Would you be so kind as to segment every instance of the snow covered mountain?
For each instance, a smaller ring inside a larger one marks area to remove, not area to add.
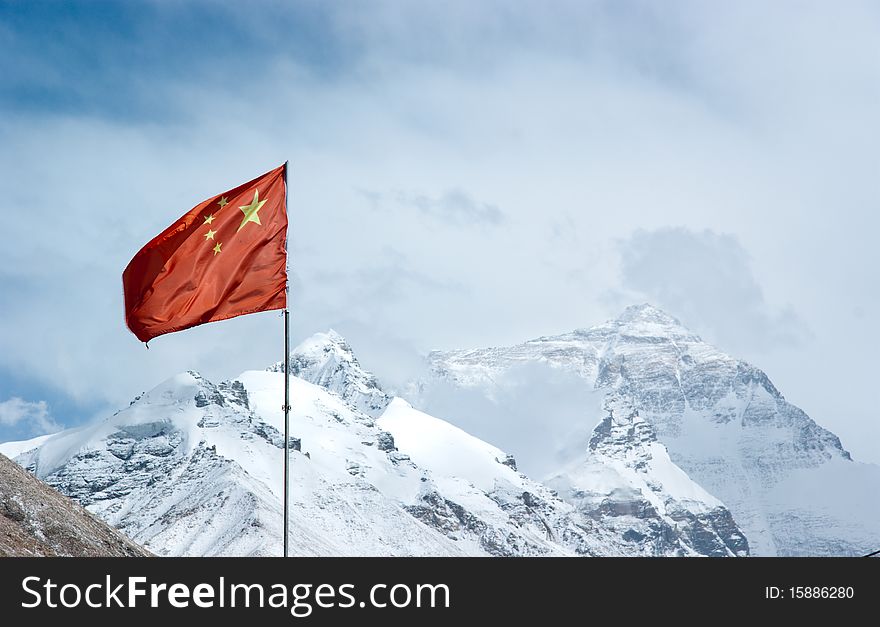
[[[581,467],[567,477],[579,479],[563,488],[578,494],[567,503],[550,488],[517,472],[515,459],[498,448],[387,394],[359,364],[345,340],[332,332],[308,339],[291,354],[292,395],[291,546],[298,555],[745,555],[749,547],[726,508],[676,469],[645,423],[621,404],[608,403],[608,428],[595,438],[595,447],[604,457],[603,479],[614,485],[614,496],[591,508],[582,504],[595,498],[589,484],[591,468]],[[159,555],[278,555],[281,549],[282,366],[263,371],[245,372],[234,380],[214,385],[193,371],[173,377],[103,422],[28,441],[0,445],[15,461]],[[626,437],[635,428],[646,440]]]
[[[628,442],[626,428],[617,428],[595,438],[592,445],[608,454],[602,458],[602,482],[596,492],[592,482],[598,475],[587,473],[583,484],[577,487],[578,499],[568,499],[576,507],[579,526],[588,526],[597,537],[608,531],[605,547],[593,553],[612,555],[695,555],[732,556],[749,555],[748,543],[725,506],[694,483],[670,461],[662,445],[651,435],[651,442]],[[391,397],[380,389],[376,379],[360,366],[350,347],[341,336],[331,331],[327,334],[318,334],[298,347],[291,359],[291,372],[329,390],[371,415],[378,415],[388,406],[378,422],[390,430],[397,441],[416,463],[424,466],[426,454],[434,461],[427,466],[435,470],[438,457],[444,457],[443,474],[464,476],[471,480],[477,470],[469,464],[470,455],[462,455],[460,447],[437,448],[437,433],[409,417],[391,421],[398,400],[390,405]],[[516,468],[513,458],[493,448],[492,459],[508,458],[507,463]],[[661,473],[670,488],[677,479],[680,494],[668,489],[660,480]],[[418,412],[425,420],[452,427],[442,421]],[[550,487],[564,489],[571,488],[555,480]],[[619,413],[617,420],[631,420],[633,416]],[[606,406],[608,422],[613,420],[610,406]],[[284,371],[280,363],[272,367],[272,371]]]
[[[357,364],[343,340],[334,334],[323,334],[307,342],[295,354],[295,367],[334,391],[292,376],[293,446],[291,478],[291,546],[298,555],[625,555],[639,552],[615,532],[584,518],[570,505],[555,497],[551,490],[522,476],[505,453],[449,424],[415,410],[405,401],[385,396]],[[15,461],[159,555],[278,555],[281,551],[282,372],[251,372],[217,386],[193,372],[178,375],[134,400],[129,407],[102,422],[30,441],[0,445]]]
[[[873,496],[880,488],[880,467],[854,462],[837,438],[784,398],[762,371],[707,344],[672,317],[649,305],[628,307],[619,318],[602,325],[508,347],[431,353],[428,374],[412,385],[405,396],[418,405],[495,442],[542,469],[550,486],[581,511],[605,513],[605,521],[613,518],[628,491],[638,486],[632,501],[677,521],[683,515],[706,519],[706,508],[724,503],[745,535],[753,555],[861,555],[873,549],[880,537],[880,505]],[[517,425],[541,423],[545,430],[525,445],[516,439],[510,421]],[[537,407],[529,407],[527,401],[559,379],[568,382]],[[551,401],[560,396],[579,401],[566,403]],[[715,521],[714,530],[723,529],[723,521]]]

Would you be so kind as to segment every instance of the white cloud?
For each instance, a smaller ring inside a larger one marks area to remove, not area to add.
[[[778,346],[789,346],[801,343],[810,336],[807,330],[791,306],[776,310],[767,302],[758,277],[754,274],[749,256],[736,236],[706,230],[697,232],[679,227],[669,227],[651,231],[639,230],[620,243],[622,287],[628,291],[614,296],[623,304],[645,300],[668,309],[688,325],[705,333],[716,343],[734,353],[755,352]]]
[[[451,189],[438,196],[434,197],[421,193],[399,191],[396,195],[397,202],[404,207],[413,207],[424,214],[449,223],[466,226],[481,225],[500,225],[504,219],[504,214],[496,205],[477,201],[466,192],[460,189]]]
[[[457,425],[474,435],[485,439],[515,457],[519,468],[530,476],[540,478],[566,464],[587,449],[593,428],[600,418],[602,395],[588,388],[577,375],[539,363],[530,363],[514,367],[497,376],[498,394],[489,399],[482,390],[464,388],[439,380],[430,380],[420,387],[413,399],[429,413],[448,420],[454,419]]]
[[[13,427],[22,428],[34,435],[55,432],[61,428],[51,416],[46,401],[26,401],[17,397],[13,397],[0,403],[0,425],[7,427]]]

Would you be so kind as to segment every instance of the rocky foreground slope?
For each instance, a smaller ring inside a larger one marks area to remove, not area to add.
[[[0,557],[19,556],[108,556],[125,557],[148,556],[149,553],[97,518],[71,499],[59,493],[35,478],[5,456],[0,454]]]

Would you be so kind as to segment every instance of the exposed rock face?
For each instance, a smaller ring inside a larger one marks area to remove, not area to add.
[[[749,554],[748,542],[725,506],[690,480],[684,472],[672,463],[664,446],[658,442],[654,431],[625,398],[609,394],[605,402],[606,417],[595,428],[584,460],[570,466],[564,471],[548,479],[548,484],[556,489],[564,499],[575,504],[580,511],[618,530],[627,540],[648,545],[659,555],[745,556]],[[601,474],[606,478],[597,484],[594,478]],[[613,480],[611,490],[600,486],[608,486],[610,476]]]
[[[0,556],[91,556],[146,557],[149,553],[87,511],[73,500],[59,493],[35,478],[3,455],[0,455]]]

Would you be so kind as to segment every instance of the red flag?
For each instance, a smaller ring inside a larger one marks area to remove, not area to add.
[[[144,246],[133,258],[123,273],[126,320],[129,329],[142,341],[202,324],[251,313],[286,308],[286,240],[287,226],[286,203],[286,164],[247,183],[200,203]]]

